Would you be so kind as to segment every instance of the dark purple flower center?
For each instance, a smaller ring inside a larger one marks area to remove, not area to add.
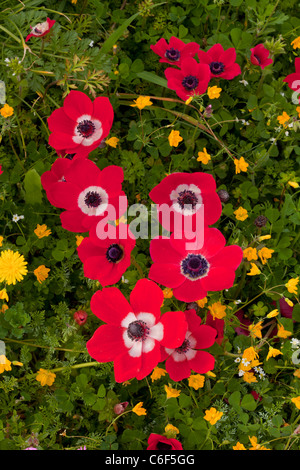
[[[197,88],[199,82],[198,78],[192,75],[188,75],[190,76],[187,76],[182,80],[182,84],[184,88],[188,91],[195,90],[193,89]]]
[[[171,61],[178,61],[180,58],[180,51],[176,50],[178,49],[171,48],[166,50],[165,55],[166,58]]]
[[[189,190],[180,191],[177,199],[177,201],[180,206],[183,210],[185,205],[189,205],[194,209],[198,201],[198,199],[194,192]]]
[[[42,34],[42,32],[43,31],[39,30],[36,26],[33,31],[34,31],[35,34]]]
[[[95,126],[93,122],[89,120],[83,120],[78,124],[77,129],[78,132],[82,137],[87,138],[91,136],[95,131]]]
[[[181,262],[181,269],[183,274],[190,278],[195,279],[205,276],[208,271],[209,267],[209,263],[208,262],[202,255],[198,254],[188,254],[186,258]]]
[[[218,75],[222,73],[224,70],[225,66],[222,62],[218,62],[214,61],[212,62],[211,62],[209,66],[210,66],[211,73],[215,74],[213,75]]]
[[[259,56],[254,54],[255,59],[257,60],[259,65],[261,64],[261,60]]]
[[[127,330],[127,334],[130,339],[134,341],[144,340],[148,335],[149,331],[149,328],[145,322],[138,320],[137,321],[131,322],[128,327]]]
[[[172,449],[172,445],[164,442],[159,441],[156,446],[156,449],[159,450],[170,450]]]
[[[180,354],[186,353],[190,348],[190,343],[188,339],[185,339],[180,347],[176,348],[175,351]]]
[[[101,204],[102,200],[100,195],[95,191],[89,191],[86,195],[84,200],[85,204],[89,207],[97,207]]]
[[[106,258],[107,258],[109,262],[117,263],[123,256],[123,250],[121,246],[117,244],[113,244],[109,246],[106,252]]]

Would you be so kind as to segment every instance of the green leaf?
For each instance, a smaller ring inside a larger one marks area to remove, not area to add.
[[[237,411],[241,410],[240,409],[240,406],[241,394],[239,391],[235,391],[229,396],[228,400],[230,405]]]
[[[151,72],[145,71],[137,73],[137,77],[141,78],[142,79],[163,87],[168,88],[167,85],[167,80]]]
[[[35,169],[30,169],[26,174],[24,180],[25,199],[26,203],[31,204],[38,204],[42,202],[42,193],[41,178],[40,176]]]
[[[254,411],[256,408],[256,402],[252,394],[246,394],[243,398],[241,402],[241,406],[249,411]]]

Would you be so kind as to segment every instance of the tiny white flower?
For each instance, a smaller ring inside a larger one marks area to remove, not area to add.
[[[93,47],[94,45],[94,41],[92,40],[89,44],[90,47]]]
[[[241,370],[240,369],[238,374],[240,377],[244,375],[245,371]]]
[[[289,131],[285,131],[285,135],[288,136],[289,135]]]
[[[250,366],[250,361],[248,361],[244,358],[242,358],[242,361],[243,365],[247,367],[249,364]]]
[[[298,348],[300,344],[300,340],[299,340],[296,338],[292,338],[290,341],[292,348]]]
[[[234,362],[239,363],[241,360],[240,356],[239,358],[238,356],[234,361]]]
[[[238,299],[234,301],[235,304],[239,304],[243,302],[242,301],[241,299]]]
[[[241,83],[245,86],[249,85],[248,84],[248,82],[247,81],[243,79],[244,80],[240,80],[239,83]]]
[[[129,281],[130,280],[126,279],[123,275],[121,279],[123,283],[129,283]]]

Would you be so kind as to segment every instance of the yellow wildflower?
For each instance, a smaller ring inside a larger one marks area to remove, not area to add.
[[[250,383],[257,382],[257,381],[256,377],[255,377],[253,372],[250,372],[246,371],[243,375],[243,379],[246,383]]]
[[[235,450],[246,450],[245,446],[239,442],[238,441],[236,445],[232,447],[234,451]]]
[[[51,386],[54,382],[56,377],[56,374],[51,372],[51,371],[40,368],[37,374],[36,379],[36,380],[40,382],[42,386],[49,385],[47,386]]]
[[[171,424],[167,424],[165,428],[165,432],[167,433],[168,437],[171,437],[179,433],[179,429]]]
[[[11,362],[7,359],[5,355],[0,355],[0,374],[4,372],[5,371],[10,371],[11,369]]]
[[[251,361],[251,362],[259,357],[258,354],[252,346],[250,347],[245,349],[243,353],[243,358],[247,359],[245,360]]]
[[[3,304],[1,309],[1,313],[5,313],[6,310],[9,309],[8,305],[4,304]]]
[[[22,367],[23,365],[24,364],[18,361],[12,361],[12,364],[16,366]]]
[[[215,375],[212,371],[208,371],[207,373],[206,371],[206,375],[210,377],[216,377],[216,373]]]
[[[156,380],[160,379],[161,377],[166,375],[166,373],[167,373],[165,369],[159,367],[155,367],[150,377],[153,383]]]
[[[48,274],[50,270],[50,269],[45,267],[45,265],[40,265],[39,267],[34,270],[34,273],[37,278],[38,282],[41,284],[44,280],[48,278]]]
[[[288,183],[291,187],[295,188],[295,189],[299,187],[299,184],[297,183],[298,182],[288,181]]]
[[[243,254],[244,258],[245,258],[249,261],[256,260],[258,259],[257,252],[256,248],[249,247],[243,250]]]
[[[191,375],[188,379],[188,383],[190,387],[194,388],[196,390],[203,387],[204,386],[205,378],[204,376],[199,374],[194,374],[196,375]]]
[[[291,399],[291,400],[299,410],[300,408],[300,396],[296,397],[295,397]]]
[[[176,130],[172,130],[168,137],[169,145],[175,147],[179,146],[177,145],[184,139],[180,136],[180,132]]]
[[[203,297],[205,298],[196,301],[197,305],[201,308],[203,308],[207,302],[207,300],[208,302],[207,297]]]
[[[5,288],[4,287],[1,291],[0,289],[0,300],[6,300],[8,303],[9,299],[7,292]]]
[[[203,164],[207,164],[211,159],[211,158],[210,154],[208,154],[206,149],[204,146],[203,151],[198,151],[198,156],[197,161],[199,161],[203,163]]]
[[[153,104],[150,100],[150,97],[148,96],[140,96],[133,102],[136,104],[132,104],[129,106],[134,107],[139,107],[137,108],[141,110],[143,109],[147,106],[151,106]]]
[[[254,337],[262,338],[262,332],[261,334],[262,325],[263,321],[260,321],[256,324],[250,324],[248,328],[251,336]]]
[[[248,172],[247,171],[249,164],[245,161],[244,157],[242,157],[238,160],[239,159],[234,159],[234,163],[236,168],[235,169],[235,173],[237,174],[241,172],[241,171],[246,172]]]
[[[27,268],[27,262],[24,258],[19,252],[15,252],[11,250],[5,250],[1,253],[0,260],[0,283],[5,281],[8,285],[12,284],[16,284],[17,281],[21,281],[28,271]]]
[[[260,270],[255,263],[251,263],[251,267],[250,272],[247,273],[247,275],[251,276],[261,274],[261,271]]]
[[[272,357],[275,357],[279,355],[280,355],[284,354],[279,350],[270,346],[269,349],[266,359],[267,360]]]
[[[72,0],[71,4],[72,3],[73,4],[77,4],[77,0]]]
[[[173,296],[173,290],[170,288],[166,288],[164,289],[163,290],[163,294],[165,299],[168,298],[172,298]]]
[[[2,236],[0,236],[0,248],[2,245],[4,237]]]
[[[46,224],[41,224],[43,225],[37,224],[37,226],[34,232],[37,236],[37,237],[41,239],[42,238],[48,236],[52,233],[50,229],[48,229]]]
[[[285,285],[285,286],[290,293],[297,294],[297,285],[299,282],[299,277],[295,278],[291,278]]]
[[[294,305],[293,302],[289,299],[288,298],[284,298],[285,302],[291,307],[295,306]]]
[[[190,96],[185,102],[186,105],[190,104],[192,102],[193,98],[193,96]]]
[[[272,252],[273,254],[274,252],[275,251],[266,247],[262,247],[258,252],[258,254],[261,260],[262,264],[266,264],[268,258],[269,260],[272,256]]]
[[[116,148],[119,141],[120,140],[116,137],[111,137],[111,138],[106,140],[105,143],[110,146]]]
[[[210,306],[208,306],[208,307],[213,318],[215,321],[215,318],[220,319],[224,318],[226,315],[226,306],[221,304],[221,302],[219,301],[214,303]]]
[[[265,236],[260,236],[258,239],[258,241],[261,241],[266,240],[271,238],[271,235],[263,235]]]
[[[248,218],[248,214],[247,210],[242,207],[239,207],[234,213],[236,217],[237,220],[242,221],[246,220],[247,216]]]
[[[165,385],[164,387],[167,395],[167,399],[174,397],[175,398],[179,396],[180,394],[180,390],[177,390],[171,387],[169,383],[169,386]]]
[[[210,409],[205,411],[205,414],[204,419],[210,423],[212,425],[213,425],[222,417],[223,413],[224,412],[217,411],[216,408],[212,407]]]
[[[250,441],[252,445],[252,447],[248,449],[251,450],[271,450],[266,448],[267,447],[261,446],[261,445],[257,443],[257,438],[255,436],[249,437],[251,436],[248,436]]]
[[[216,86],[211,86],[213,87],[208,87],[207,92],[207,94],[210,99],[214,99],[219,98],[222,90],[223,89]]]
[[[80,235],[76,235],[76,245],[79,246],[80,246],[81,242],[83,241],[84,237]]]
[[[288,122],[290,118],[290,117],[284,110],[283,114],[277,117],[278,122],[285,127],[286,127],[286,122]]]
[[[299,49],[300,47],[300,36],[296,38],[291,42],[291,44],[293,47],[293,49]]]
[[[14,109],[7,104],[3,104],[5,105],[0,109],[0,113],[2,116],[2,117],[6,118],[12,116],[14,112]]]
[[[144,408],[143,407],[143,402],[139,402],[138,404],[133,407],[132,412],[133,412],[139,416],[146,415],[147,413],[146,409]]]
[[[278,323],[278,327],[277,336],[281,338],[287,338],[287,337],[292,335],[292,332],[291,332],[287,330],[285,330],[283,325]]]
[[[266,317],[268,318],[272,318],[277,316],[279,314],[279,310],[277,309],[276,309],[272,310],[272,311],[268,313]]]

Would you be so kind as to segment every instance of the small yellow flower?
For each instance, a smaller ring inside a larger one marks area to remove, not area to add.
[[[9,309],[8,305],[4,304],[3,304],[1,309],[1,313],[5,313],[6,310]]]
[[[247,171],[249,164],[245,161],[244,157],[242,157],[238,160],[239,159],[234,159],[235,169],[235,173],[237,174],[241,172],[247,172]]]
[[[0,300],[6,300],[8,303],[9,299],[6,289],[5,288],[1,290],[0,291]]]
[[[120,140],[116,137],[111,137],[111,138],[106,140],[105,143],[110,146],[114,148],[116,148],[119,141]]]
[[[257,352],[252,346],[250,347],[245,349],[243,353],[243,358],[244,358],[248,361],[252,362],[252,361],[257,359],[259,357]]]
[[[291,400],[299,410],[300,408],[300,396],[296,397],[295,397],[291,399]]]
[[[291,44],[293,47],[293,49],[299,49],[300,47],[300,36],[296,38],[291,42]]]
[[[49,385],[47,386],[51,386],[54,382],[56,377],[56,374],[51,372],[51,371],[40,368],[37,374],[36,379],[36,380],[40,382],[42,386]]]
[[[274,250],[270,249],[266,248],[268,247],[262,247],[258,252],[258,254],[261,260],[262,264],[266,264],[267,260],[271,258],[273,253],[274,253]]]
[[[215,375],[212,371],[208,371],[207,373],[206,371],[206,375],[210,377],[216,377],[216,373]]]
[[[265,236],[260,236],[258,239],[258,241],[261,241],[266,240],[271,238],[271,235],[263,235]]]
[[[223,89],[216,86],[211,86],[213,87],[208,87],[207,92],[208,96],[210,99],[214,99],[219,98],[222,90]]]
[[[213,318],[215,321],[215,318],[220,319],[224,318],[226,315],[226,306],[221,304],[221,302],[219,301],[214,303],[210,306],[208,306],[208,307]]]
[[[272,318],[277,316],[279,314],[279,310],[277,309],[276,309],[272,310],[272,311],[268,313],[266,317],[268,318]]]
[[[24,364],[18,361],[12,361],[12,364],[16,366],[22,367],[23,365]]]
[[[212,407],[210,409],[205,411],[205,414],[204,419],[210,423],[212,425],[213,425],[219,420],[220,420],[223,414],[223,412],[217,411],[216,408]]]
[[[299,184],[297,183],[298,182],[288,181],[288,183],[291,187],[295,188],[295,189],[299,187]]]
[[[245,446],[239,442],[237,442],[237,443],[234,447],[233,445],[233,450],[246,450]]]
[[[257,382],[257,381],[256,377],[255,377],[253,372],[250,372],[246,371],[243,375],[243,379],[246,383],[250,383]]]
[[[0,109],[0,113],[2,116],[2,117],[6,118],[12,116],[14,112],[14,109],[7,104],[3,104],[5,105]]]
[[[167,424],[165,428],[165,432],[167,433],[167,437],[169,438],[173,436],[174,436],[179,433],[179,429],[171,424]]]
[[[246,220],[247,216],[248,218],[248,214],[247,210],[242,207],[239,207],[234,213],[236,217],[237,220],[242,221]]]
[[[289,299],[288,298],[284,298],[285,302],[291,307],[295,306],[294,305],[293,302]]]
[[[203,308],[208,301],[207,297],[203,297],[205,298],[196,301],[197,305],[201,308]]]
[[[0,355],[0,374],[4,372],[5,371],[10,371],[11,369],[11,362],[7,359],[5,355]]]
[[[167,371],[162,368],[158,367],[155,367],[150,377],[153,383],[156,379],[157,380],[166,375]]]
[[[299,277],[295,278],[291,278],[285,285],[285,286],[290,293],[297,294],[297,286],[299,282]]]
[[[139,96],[135,101],[134,99],[134,104],[129,105],[132,107],[139,107],[137,108],[141,110],[143,109],[147,106],[151,106],[153,104],[150,100],[150,97],[148,96]]]
[[[175,398],[179,396],[181,392],[179,391],[181,390],[177,390],[171,387],[169,383],[169,386],[165,385],[164,387],[167,395],[167,399],[174,397]]]
[[[248,327],[251,337],[255,337],[262,338],[262,332],[261,334],[262,325],[263,321],[260,321],[256,324],[252,324]]]
[[[186,105],[190,104],[192,102],[193,98],[193,96],[190,96],[185,102]]]
[[[191,375],[188,379],[188,383],[190,387],[194,388],[196,390],[203,387],[204,386],[205,378],[204,376],[199,374],[194,374],[196,375]]]
[[[208,155],[206,148],[204,147],[202,152],[200,151],[198,152],[198,156],[197,161],[199,161],[203,163],[203,164],[207,164],[211,159],[211,157],[209,153]]]
[[[280,355],[284,354],[279,350],[270,346],[269,349],[266,359],[267,360],[272,357],[275,357],[279,355]]]
[[[261,271],[260,270],[255,263],[251,263],[251,267],[250,272],[247,273],[247,275],[252,276],[261,274]]]
[[[80,235],[76,235],[76,245],[79,246],[80,246],[81,242],[83,241],[84,237]]]
[[[40,265],[39,267],[34,270],[34,273],[37,278],[37,279],[40,284],[48,278],[48,274],[50,270],[50,269],[45,267],[45,265]]]
[[[133,412],[139,416],[146,415],[147,415],[147,412],[145,408],[143,408],[143,402],[139,402],[138,404],[133,407],[132,412]]]
[[[50,229],[48,229],[46,224],[41,224],[43,225],[37,224],[37,226],[34,232],[37,236],[37,237],[41,239],[41,238],[49,236],[52,233]]]
[[[168,137],[169,145],[175,147],[179,146],[177,145],[184,139],[180,136],[180,132],[176,130],[172,130]]]
[[[250,441],[252,445],[252,447],[248,449],[251,450],[270,450],[263,446],[259,444],[258,445],[257,438],[255,436],[249,437],[251,436],[248,436]]]
[[[164,289],[163,290],[163,295],[165,299],[170,298],[174,297],[173,296],[173,290],[170,288],[166,288]]]
[[[4,237],[2,236],[0,236],[0,248],[2,245]]]
[[[249,247],[244,250],[243,249],[243,253],[244,259],[245,257],[248,261],[257,260],[258,258],[257,253],[257,249],[255,248]]]
[[[285,127],[286,127],[286,122],[288,122],[290,118],[290,117],[284,110],[283,114],[277,117],[278,122]]]
[[[77,0],[72,0],[71,4],[72,3],[73,4],[77,4]]]
[[[15,285],[18,280],[19,283],[28,272],[27,267],[27,261],[25,261],[24,256],[19,253],[20,252],[15,252],[11,250],[5,250],[1,253],[0,260],[0,283],[5,281],[8,285],[13,284]]]
[[[285,330],[283,325],[278,323],[278,327],[277,336],[281,338],[287,338],[287,337],[292,335],[292,332],[291,332],[287,330]]]

